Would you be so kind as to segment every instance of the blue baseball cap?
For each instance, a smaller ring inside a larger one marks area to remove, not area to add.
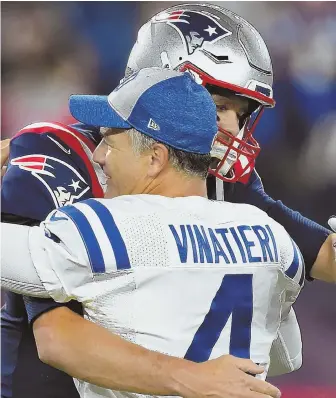
[[[107,96],[87,95],[70,95],[69,106],[71,114],[79,121],[94,126],[127,129],[134,128],[140,132],[158,141],[177,149],[192,153],[203,154],[209,153],[218,130],[216,108],[211,96],[203,86],[196,83],[190,74],[167,69],[155,68],[145,68],[124,79],[114,91]]]

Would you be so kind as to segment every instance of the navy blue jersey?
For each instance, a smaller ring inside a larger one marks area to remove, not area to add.
[[[36,123],[21,130],[12,140],[8,170],[3,179],[1,195],[2,201],[2,211],[1,216],[3,221],[28,225],[38,224],[53,208],[79,200],[103,195],[96,173],[89,160],[88,156],[100,141],[101,137],[98,129],[79,124],[65,126],[58,123]],[[4,305],[1,312],[1,343],[2,347],[1,364],[1,397],[6,398],[40,398],[80,398],[74,385],[72,377],[43,363],[39,360],[31,324],[39,315],[61,306],[66,306],[78,314],[82,314],[82,306],[76,302],[61,304],[55,302],[51,299],[42,299],[26,298],[11,292],[4,292]]]

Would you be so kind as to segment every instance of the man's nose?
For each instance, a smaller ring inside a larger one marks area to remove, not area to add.
[[[239,132],[239,120],[236,112],[232,110],[226,110],[223,112],[218,112],[217,115],[217,122],[219,127],[229,132],[234,136],[237,136]]]
[[[97,163],[101,166],[103,167],[105,163],[106,150],[105,145],[102,141],[96,148],[93,153],[93,161]]]

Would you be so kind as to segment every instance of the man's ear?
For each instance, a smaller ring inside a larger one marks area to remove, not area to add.
[[[169,157],[168,150],[166,146],[160,143],[155,143],[152,147],[151,149],[149,166],[148,171],[148,176],[152,178],[154,178],[158,176],[168,165],[169,161]]]

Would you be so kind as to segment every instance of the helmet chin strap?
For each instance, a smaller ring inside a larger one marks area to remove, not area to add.
[[[237,151],[230,149],[230,150],[226,159],[221,167],[217,172],[223,176],[225,176],[232,167],[237,160],[238,159],[238,155]],[[228,150],[227,146],[215,141],[215,144],[214,144],[210,153],[211,156],[220,160],[222,160]],[[239,132],[237,136],[237,138],[241,140],[243,138],[244,134],[244,125],[243,127]],[[235,141],[232,145],[232,147],[237,148],[239,147],[239,142]]]

